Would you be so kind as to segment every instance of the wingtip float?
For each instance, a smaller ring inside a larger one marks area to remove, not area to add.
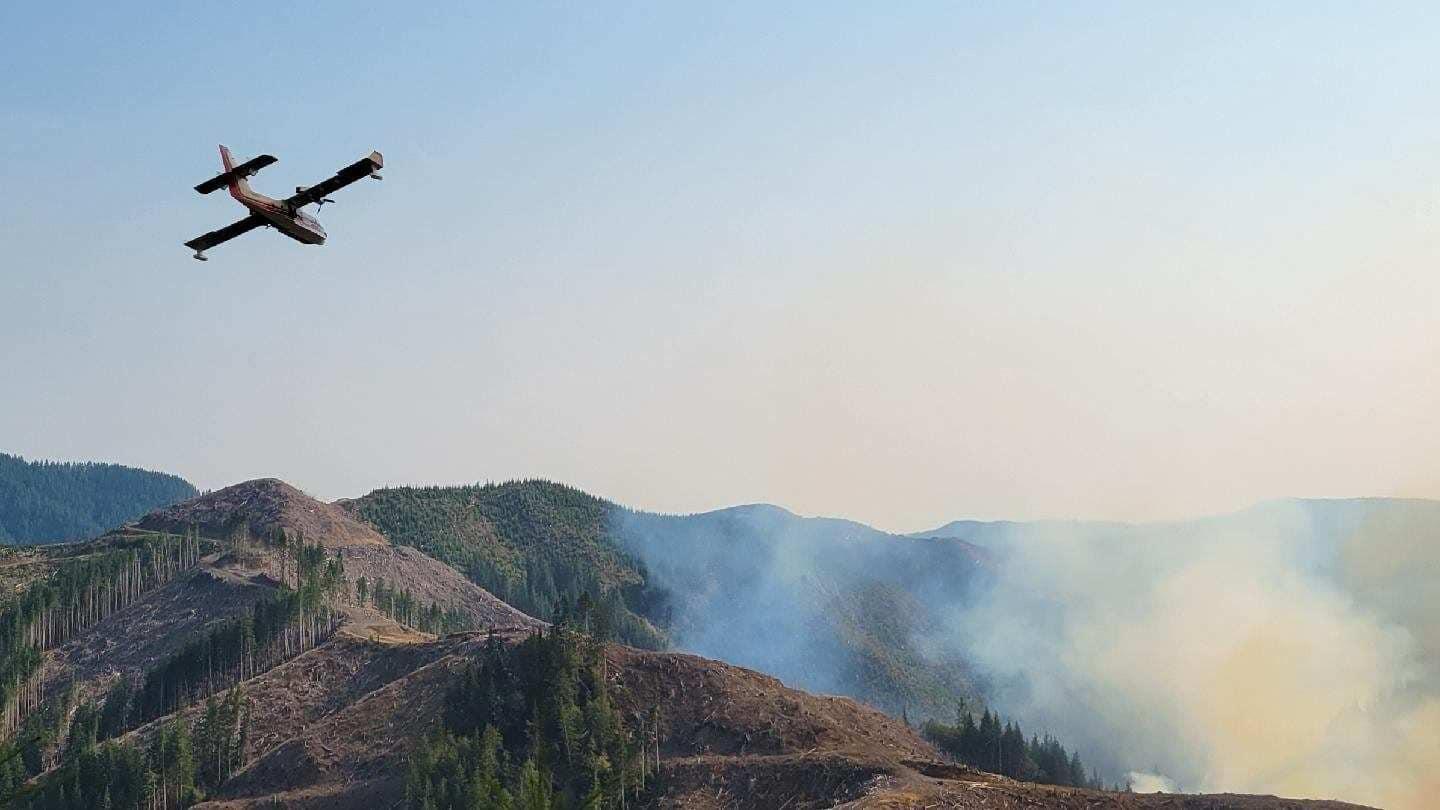
[[[327,195],[366,177],[380,181],[384,157],[377,151],[339,170],[336,174],[316,185],[296,187],[295,194],[285,199],[276,199],[257,193],[249,187],[248,178],[278,160],[273,155],[264,154],[237,165],[227,147],[222,144],[219,148],[224,171],[194,187],[200,194],[209,194],[221,188],[228,188],[230,195],[250,212],[247,216],[231,224],[186,242],[185,246],[195,251],[193,258],[206,262],[205,251],[260,226],[272,227],[289,237],[304,244],[323,245],[327,235],[316,218],[300,209],[313,203],[319,208],[332,201]]]

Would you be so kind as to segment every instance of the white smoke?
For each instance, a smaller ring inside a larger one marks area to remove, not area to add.
[[[1285,502],[1216,521],[1125,529],[1020,529],[1007,536],[1000,579],[980,607],[954,611],[949,625],[1003,687],[996,699],[1008,711],[1052,729],[1084,750],[1106,750],[1112,765],[1156,764],[1185,789],[1347,799],[1402,810],[1426,808],[1440,786],[1440,733],[1436,650],[1425,643],[1434,636],[1436,618],[1436,535],[1440,514],[1434,505]],[[1415,564],[1432,566],[1421,587],[1397,593]],[[1424,510],[1423,519],[1394,520],[1393,514]],[[1391,555],[1391,561],[1376,565],[1376,555]]]
[[[1173,793],[1178,792],[1174,783],[1163,775],[1144,772],[1133,771],[1128,774],[1127,780],[1132,791],[1138,793]]]
[[[1440,791],[1440,503],[1395,501],[1291,502],[1269,504],[1231,516],[1183,523],[1134,526],[1074,523],[973,525],[963,528],[994,551],[993,581],[984,589],[961,568],[974,560],[943,555],[943,544],[898,538],[839,521],[801,520],[778,509],[754,508],[692,518],[622,515],[618,531],[649,565],[653,581],[677,593],[676,636],[686,649],[761,669],[810,689],[845,689],[846,655],[814,630],[818,593],[847,593],[874,581],[904,588],[933,615],[909,631],[913,648],[934,656],[961,652],[987,687],[986,701],[1033,732],[1054,734],[1105,778],[1168,791],[1245,792],[1348,800],[1398,810],[1429,808]]]

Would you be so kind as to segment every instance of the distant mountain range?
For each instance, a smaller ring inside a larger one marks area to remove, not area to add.
[[[197,494],[195,487],[178,476],[107,463],[30,461],[18,456],[0,453],[0,543],[16,544],[49,543],[93,537],[123,523],[133,520],[154,509],[192,497]]]

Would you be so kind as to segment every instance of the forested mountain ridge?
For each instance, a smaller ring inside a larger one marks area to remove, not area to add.
[[[996,810],[1018,806],[1127,810],[1175,807],[1170,798],[1021,783],[946,760],[931,741],[967,756],[934,725],[922,736],[908,724],[848,698],[807,694],[758,672],[688,654],[644,651],[607,642],[603,601],[588,593],[556,606],[558,625],[549,627],[510,607],[416,548],[398,548],[284,482],[261,479],[207,494],[88,543],[15,553],[30,578],[19,601],[0,604],[0,632],[8,661],[20,662],[17,688],[0,693],[13,734],[0,743],[0,795],[22,808],[336,808],[354,807],[584,809],[732,808],[747,810],[944,806]],[[1353,806],[1228,796],[1201,798],[1204,807],[1264,810]],[[951,544],[915,547],[951,555]],[[195,522],[173,533],[182,516]]]
[[[0,543],[16,544],[49,543],[93,537],[155,509],[194,496],[197,489],[179,476],[107,463],[30,461],[19,456],[0,453]]]
[[[847,519],[801,517],[774,505],[754,504],[689,515],[665,515],[637,512],[563,484],[532,480],[479,485],[384,488],[339,504],[396,543],[413,546],[456,567],[481,586],[538,618],[551,619],[586,593],[598,600],[603,618],[618,640],[651,649],[673,646],[763,669],[801,686],[855,697],[894,713],[950,718],[956,698],[978,699],[980,688],[960,657],[949,649],[922,655],[919,645],[937,620],[923,596],[938,589],[963,590],[988,558],[984,550],[959,539],[928,540],[896,536]]]
[[[338,503],[396,544],[412,546],[457,568],[486,590],[535,617],[549,620],[575,604],[584,594],[597,601],[616,638],[641,647],[662,648],[668,641],[655,622],[663,616],[665,595],[647,587],[648,574],[642,561],[623,550],[612,535],[614,504],[574,488],[548,481],[532,480],[494,484],[446,487],[395,487],[376,490],[360,498]]]

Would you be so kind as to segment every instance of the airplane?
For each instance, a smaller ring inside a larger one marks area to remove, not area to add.
[[[317,219],[299,209],[314,202],[318,209],[332,202],[326,195],[368,176],[376,180],[382,179],[379,171],[383,166],[383,156],[377,151],[340,170],[333,176],[314,186],[297,186],[293,195],[281,201],[252,191],[246,179],[279,160],[266,153],[236,166],[228,147],[219,145],[224,172],[194,187],[201,194],[209,194],[223,187],[228,188],[230,195],[250,211],[249,215],[231,224],[186,242],[185,246],[194,250],[193,259],[207,261],[204,251],[261,226],[272,227],[301,243],[319,245],[324,243],[327,235]]]

